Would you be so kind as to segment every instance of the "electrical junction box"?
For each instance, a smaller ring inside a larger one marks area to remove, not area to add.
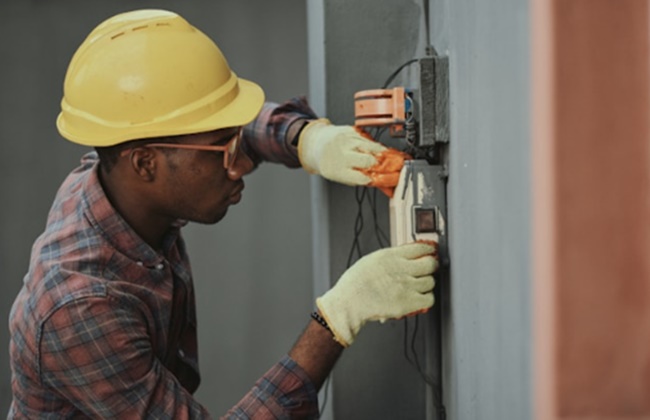
[[[355,94],[355,126],[363,128],[388,128],[392,137],[403,138],[404,150],[413,156],[414,160],[406,161],[393,197],[390,201],[390,219],[391,245],[395,246],[414,241],[434,241],[438,244],[439,256],[443,265],[448,263],[447,251],[446,198],[447,160],[449,137],[449,58],[434,53],[418,60],[419,76],[417,85],[412,88],[398,87],[360,91]]]
[[[413,91],[414,101],[417,109],[413,111],[418,123],[417,147],[432,147],[449,142],[449,65],[448,58],[436,55],[423,58],[419,60],[419,87]]]

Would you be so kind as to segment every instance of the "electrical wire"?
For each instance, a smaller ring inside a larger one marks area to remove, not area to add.
[[[409,345],[409,318],[404,318],[403,352],[405,358],[408,362],[418,373],[422,378],[424,382],[431,386],[435,386],[432,379],[424,372],[421,366],[417,352],[415,348],[415,340],[417,336],[418,324],[418,318],[416,315],[414,330],[410,340],[410,348]]]
[[[436,383],[425,371],[422,367],[416,347],[416,340],[418,332],[419,319],[420,315],[413,316],[415,322],[413,331],[410,342],[410,350],[408,346],[408,318],[404,318],[404,355],[409,364],[411,364],[418,373],[424,382],[432,388],[434,397],[434,404],[438,411],[442,419],[446,419],[446,411],[442,399],[442,389],[441,385]],[[426,51],[427,55],[435,55],[435,50],[430,43],[429,18],[429,5],[428,0],[423,0],[425,15],[427,44]],[[400,66],[388,77],[383,86],[383,90],[387,88],[399,74],[403,70],[410,65],[418,61],[417,59],[411,59]],[[420,153],[414,147],[412,141],[407,141],[407,152],[415,156]],[[415,135],[413,121],[409,121],[406,127],[407,131],[407,137]],[[376,200],[370,204],[373,208],[373,217],[376,217]],[[375,221],[375,234],[381,243],[379,239],[381,235],[378,232],[378,226]],[[375,132],[378,134],[379,130]]]
[[[404,321],[403,347],[403,351],[405,359],[415,368],[415,364],[410,355],[409,352],[408,342],[409,332],[408,318],[405,317],[403,321]]]
[[[363,202],[367,192],[367,187],[356,186],[355,189],[355,199],[357,203],[357,213],[354,226],[354,235],[351,247],[347,258],[346,268],[349,268],[353,262],[360,258],[363,254],[361,248],[360,241],[360,237],[364,227],[363,208]],[[356,258],[355,260],[354,256],[356,250]]]
[[[425,24],[425,33],[426,39],[425,54],[429,56],[436,54],[434,47],[431,43],[430,26],[430,9],[429,0],[423,0],[423,4]]]
[[[416,367],[422,378],[428,385],[434,386],[433,380],[427,375],[421,365],[418,354],[416,348],[416,341],[418,329],[419,321],[419,316],[415,316],[414,319],[415,324],[413,333],[411,341],[411,350],[413,357],[414,362]]]
[[[384,248],[390,243],[390,239],[380,226],[377,213],[377,189],[374,189],[372,193],[367,195],[371,210],[373,218],[374,233],[380,248]]]
[[[416,340],[418,332],[419,319],[419,315],[413,317],[415,325],[409,343],[408,318],[404,318],[404,326],[403,349],[404,355],[406,359],[414,368],[418,373],[423,381],[432,388],[434,397],[434,403],[442,419],[446,418],[445,408],[442,399],[441,386],[435,382],[433,378],[426,373],[422,367],[416,347]]]
[[[357,204],[357,212],[355,217],[353,238],[346,263],[346,269],[363,256],[360,238],[364,228],[363,203],[367,200],[373,220],[373,230],[379,247],[384,248],[390,244],[390,239],[380,225],[378,216],[377,205],[378,201],[376,188],[370,195],[366,186],[356,186],[355,191],[355,200]],[[408,319],[404,317],[404,355],[406,359],[417,371],[425,383],[433,388],[435,399],[434,404],[444,420],[445,416],[445,408],[442,403],[441,388],[422,368],[415,345],[418,331],[418,316],[412,317],[416,320],[410,343],[410,350],[408,346]],[[403,70],[408,66],[418,61],[418,59],[412,59],[399,66],[386,80],[382,89],[387,88],[399,74]],[[322,413],[327,403],[331,373],[325,381],[323,386],[325,387],[323,398],[319,413]],[[376,127],[371,136],[377,141],[385,131],[387,127]],[[428,31],[428,3],[426,7],[427,23],[427,33]]]
[[[386,89],[403,69],[412,64],[418,62],[418,59],[411,59],[403,64],[394,71],[387,79],[382,88],[382,89]]]
[[[355,217],[353,238],[346,263],[346,269],[351,267],[352,264],[363,255],[360,242],[360,237],[363,231],[364,226],[363,205],[365,198],[371,196],[368,193],[368,187],[357,186],[355,189],[355,200],[357,204],[357,213]],[[327,403],[328,398],[329,384],[331,377],[331,373],[329,374],[323,386],[325,387],[323,397],[323,401],[318,413],[322,413]],[[376,214],[376,208],[373,214],[374,224],[377,225],[375,214]],[[356,260],[355,257],[355,250],[356,252]]]

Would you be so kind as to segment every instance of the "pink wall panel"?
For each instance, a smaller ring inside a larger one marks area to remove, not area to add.
[[[648,3],[640,0],[556,0],[545,7],[533,7],[533,11],[551,11],[546,22],[551,47],[544,52],[551,58],[548,72],[534,71],[536,94],[546,98],[536,98],[533,128],[540,130],[542,121],[550,123],[545,132],[534,134],[534,142],[552,142],[551,146],[534,145],[533,150],[546,151],[546,160],[539,163],[535,173],[536,201],[535,249],[552,270],[544,272],[536,253],[536,290],[552,281],[552,295],[536,297],[537,314],[548,322],[536,322],[538,345],[548,339],[553,356],[538,354],[536,360],[541,363],[536,373],[549,381],[537,383],[538,418],[650,418],[650,176],[649,95],[650,91]],[[539,87],[545,80],[551,90],[544,93]],[[553,180],[547,189],[541,176]],[[541,202],[543,196],[551,200],[551,207]],[[539,41],[534,54],[544,53]],[[543,66],[539,54],[533,63]],[[551,373],[543,373],[541,366],[552,369]],[[553,410],[543,410],[544,400]],[[541,210],[552,211],[552,215],[539,214]],[[553,314],[539,308],[546,304]],[[553,231],[551,235],[542,234],[545,228]]]

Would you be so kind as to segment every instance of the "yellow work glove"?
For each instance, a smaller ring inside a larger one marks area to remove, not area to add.
[[[425,311],[434,304],[433,288],[435,283],[432,274],[438,267],[438,260],[434,257],[435,247],[424,243],[412,243],[396,247],[381,249],[365,256],[358,261],[343,274],[335,286],[316,300],[317,307],[333,332],[335,340],[345,347],[351,344],[362,326],[368,321],[382,321],[399,318],[415,313]]]
[[[368,185],[372,179],[358,170],[369,169],[378,163],[377,158],[372,155],[388,149],[377,142],[363,137],[351,126],[339,126],[333,125],[326,119],[320,119],[309,122],[301,132],[298,144],[298,154],[302,167],[308,172],[320,175],[330,180],[348,185]]]

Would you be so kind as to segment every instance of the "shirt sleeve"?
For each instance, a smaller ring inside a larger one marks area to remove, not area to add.
[[[163,365],[154,353],[147,327],[147,316],[138,310],[136,305],[130,305],[110,295],[78,298],[57,309],[44,323],[41,330],[39,350],[39,370],[42,384],[51,388],[90,418],[141,418],[210,419],[210,415]],[[224,418],[318,418],[317,391],[304,371],[286,355],[281,361],[271,368]]]
[[[290,126],[300,120],[312,120],[318,118],[316,114],[310,107],[304,97],[298,97],[281,104],[266,102],[256,119],[245,127],[242,145],[243,150],[252,159],[256,166],[263,161],[279,163],[289,167],[300,167],[296,146],[291,145],[292,138],[286,138]]]
[[[242,399],[237,405],[230,410],[222,419],[291,419],[295,418],[306,419],[315,419],[319,417],[317,390],[302,368],[287,355],[282,360],[268,371]]]
[[[57,309],[43,325],[39,349],[40,378],[43,384],[55,390],[89,418],[153,418],[198,419],[210,418],[209,414],[162,364],[153,352],[145,315],[108,295],[78,298]]]

